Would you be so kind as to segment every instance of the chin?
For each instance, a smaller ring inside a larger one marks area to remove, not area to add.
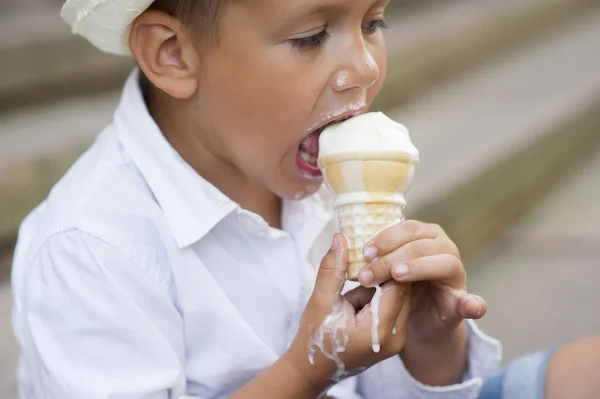
[[[282,197],[286,199],[296,200],[300,200],[304,199],[313,195],[319,191],[323,184],[323,180],[322,179],[306,184],[299,185],[289,191],[287,191],[288,195]]]

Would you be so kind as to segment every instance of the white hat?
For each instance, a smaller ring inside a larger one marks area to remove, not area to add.
[[[152,4],[155,0],[67,0],[61,11],[61,17],[71,28],[73,34],[81,35],[102,51],[119,55],[127,55],[131,53],[129,47],[129,34],[132,22]]]

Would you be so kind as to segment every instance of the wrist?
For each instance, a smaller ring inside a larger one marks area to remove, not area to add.
[[[407,344],[411,344],[413,346],[429,348],[433,348],[451,346],[465,339],[467,334],[466,322],[464,319],[454,327],[445,330],[436,334],[428,334],[418,333],[409,330],[407,334]]]
[[[299,383],[303,385],[307,391],[316,397],[320,397],[320,395],[333,385],[333,382],[328,378],[329,374],[326,370],[310,363],[307,350],[304,354],[293,345],[281,358],[281,362],[291,371],[289,371]]]
[[[408,337],[407,342],[400,356],[408,372],[417,380],[425,385],[436,386],[444,386],[456,384],[461,382],[468,363],[467,331],[465,322],[463,322],[447,334],[435,337],[422,338]]]
[[[281,357],[270,367],[265,370],[232,395],[230,399],[265,398],[284,398],[307,399],[313,399],[321,397],[327,386],[320,387],[318,382],[307,378],[296,365],[293,358],[286,354]]]

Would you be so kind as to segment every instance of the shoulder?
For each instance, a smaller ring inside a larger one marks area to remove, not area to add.
[[[150,268],[165,267],[166,246],[168,242],[165,238],[166,223],[158,205],[143,178],[120,144],[110,125],[87,152],[83,154],[52,190],[47,199],[26,218],[20,227],[15,263],[16,273],[31,262],[42,248],[57,247],[66,243],[60,238],[79,236],[75,241],[81,244],[84,238],[106,248],[111,248],[135,264]]]

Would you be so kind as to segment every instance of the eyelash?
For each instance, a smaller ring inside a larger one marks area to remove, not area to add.
[[[314,35],[302,38],[288,40],[294,49],[303,50],[309,51],[317,48],[321,46],[331,37],[329,33],[325,30],[324,30]],[[374,34],[378,30],[386,29],[387,26],[384,20],[373,20],[363,25],[363,30],[367,34]]]
[[[389,28],[384,20],[380,19],[381,20],[374,20],[370,21],[365,24],[363,24],[363,30],[368,34],[372,34],[376,32],[378,30],[383,30]]]
[[[314,35],[302,38],[295,39],[291,39],[290,42],[294,49],[303,50],[311,50],[317,48],[321,46],[331,37],[329,33],[325,30],[324,30]]]

